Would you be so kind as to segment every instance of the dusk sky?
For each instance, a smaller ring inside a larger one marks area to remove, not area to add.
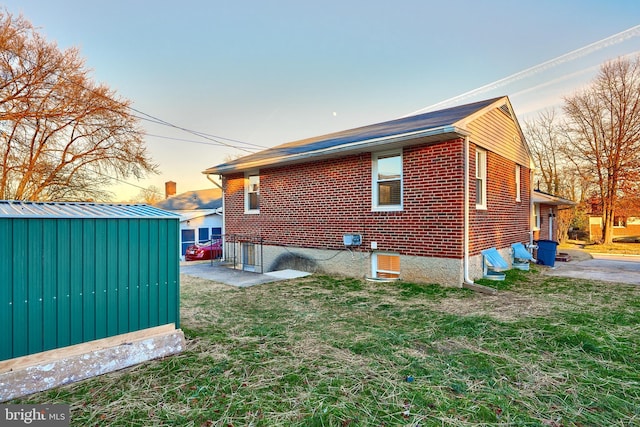
[[[434,106],[440,108],[508,94],[522,124],[548,108],[561,106],[562,100],[592,80],[603,62],[623,56],[640,54],[640,0],[465,1],[374,0],[362,1],[167,1],[5,0],[6,9],[31,21],[49,41],[56,41],[60,48],[79,47],[96,81],[104,83],[132,102],[135,109],[176,126],[211,135],[210,140],[182,130],[144,120],[149,151],[162,173],[149,179],[114,186],[117,202],[131,199],[144,187],[154,185],[164,192],[164,181],[177,181],[178,192],[212,187],[201,171],[225,161],[227,157],[250,153],[256,149],[396,118]],[[234,147],[219,145],[215,140]]]

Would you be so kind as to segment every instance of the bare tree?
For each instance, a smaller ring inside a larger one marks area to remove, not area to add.
[[[535,120],[525,122],[524,130],[528,144],[536,165],[536,180],[541,191],[576,201],[583,201],[593,183],[593,179],[589,176],[582,176],[570,159],[566,149],[567,139],[562,121],[556,116],[556,111],[552,109],[541,113]]]
[[[594,176],[602,205],[603,233],[603,243],[612,243],[614,215],[617,202],[622,192],[633,187],[638,181],[640,169],[640,57],[631,60],[621,58],[603,65],[598,75],[589,88],[566,99],[564,109],[567,116],[568,151],[571,159],[583,176]]]
[[[151,205],[164,199],[164,197],[161,191],[157,186],[152,185],[148,187],[140,190],[140,191],[131,201],[135,203],[143,203]]]
[[[94,84],[77,49],[59,50],[55,44],[48,42],[23,18],[0,12],[0,198],[23,200],[105,200],[111,196],[103,188],[111,182],[111,178],[141,177],[158,171],[147,153],[138,119],[129,111],[130,101],[120,98],[106,86]]]
[[[524,132],[525,132],[531,153],[537,166],[536,173],[539,184],[542,180],[544,191],[552,194],[559,195],[561,182],[561,174],[560,170],[565,164],[561,157],[562,153],[560,149],[561,144],[558,124],[556,122],[554,110],[549,110],[540,114],[535,120],[525,122]]]
[[[623,196],[618,200],[618,204],[616,206],[616,216],[621,218],[626,219],[630,217],[638,217],[640,213],[640,181],[639,179],[635,186],[625,189]]]
[[[539,190],[575,201],[582,201],[591,182],[582,178],[578,175],[574,166],[568,159],[563,148],[566,143],[562,125],[557,116],[555,110],[548,110],[543,112],[534,120],[525,122],[524,130],[530,150],[536,164],[535,179]],[[573,222],[576,213],[580,210],[581,205],[559,211],[556,221],[558,232],[557,238],[562,242],[568,237],[568,231]]]

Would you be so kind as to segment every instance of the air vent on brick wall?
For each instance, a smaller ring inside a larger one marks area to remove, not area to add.
[[[500,106],[499,109],[509,117],[513,119],[511,112],[507,104],[504,104]]]

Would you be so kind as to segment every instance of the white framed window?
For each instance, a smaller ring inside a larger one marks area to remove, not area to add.
[[[613,226],[616,227],[622,227],[622,228],[626,227],[627,223],[627,218],[623,216],[614,216],[614,222]]]
[[[541,225],[540,206],[538,203],[534,204],[534,230],[540,230]]]
[[[515,177],[516,197],[516,202],[521,202],[521,179],[520,181],[521,173],[521,166],[516,164],[515,169]]]
[[[486,209],[487,207],[486,181],[487,165],[487,155],[486,151],[480,149],[476,149],[476,209]]]
[[[186,253],[187,248],[192,245],[195,244],[195,229],[181,229],[181,254],[183,257]]]
[[[387,279],[398,279],[400,276],[400,257],[398,254],[388,253],[382,253],[374,252],[371,257],[372,261],[372,273],[374,278]]]
[[[260,201],[260,178],[259,173],[255,172],[251,173],[245,173],[245,213],[254,214],[259,213]]]
[[[395,152],[378,153],[373,155],[373,161],[372,170],[373,174],[372,181],[372,209],[380,211],[395,211],[402,210],[403,188],[403,160],[401,151],[393,151]]]

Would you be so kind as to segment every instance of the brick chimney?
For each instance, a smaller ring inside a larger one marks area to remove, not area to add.
[[[165,183],[165,198],[168,198],[176,194],[176,182],[170,181],[166,182]]]

